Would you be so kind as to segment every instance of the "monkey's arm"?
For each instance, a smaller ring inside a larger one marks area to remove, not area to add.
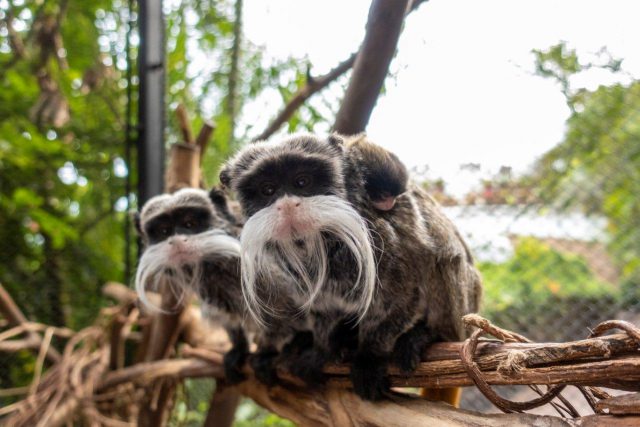
[[[389,389],[390,384],[386,375],[388,366],[391,361],[396,342],[400,336],[412,328],[415,323],[415,316],[411,315],[411,310],[400,305],[389,307],[385,313],[375,311],[369,312],[359,327],[359,345],[352,364],[351,377],[355,392],[365,400],[380,400]]]
[[[249,352],[249,344],[244,329],[240,326],[228,326],[226,329],[232,345],[231,349],[225,354],[223,360],[224,364],[225,376],[226,381],[230,384],[234,384],[239,383],[245,380],[246,376],[242,373],[242,369],[247,360]]]
[[[340,310],[329,310],[312,312],[313,324],[313,331],[299,331],[294,337],[283,349],[281,359],[291,373],[300,378],[310,387],[325,384],[326,376],[323,372],[324,365],[329,362],[344,362],[348,361],[357,348],[358,330],[355,318]]]
[[[276,385],[278,381],[277,372],[277,364],[282,362],[281,355],[292,341],[296,339],[297,335],[304,330],[304,322],[296,321],[294,316],[267,316],[263,319],[265,324],[260,327],[256,337],[257,351],[250,355],[249,362],[253,369],[257,379],[269,387]]]

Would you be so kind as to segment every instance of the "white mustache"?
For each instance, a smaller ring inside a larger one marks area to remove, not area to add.
[[[240,254],[240,245],[238,240],[228,235],[222,230],[215,229],[194,235],[186,236],[191,250],[196,255],[194,259],[182,264],[177,263],[171,259],[171,245],[166,241],[147,247],[139,261],[135,279],[135,288],[141,302],[152,311],[167,312],[151,302],[147,296],[147,290],[157,291],[164,281],[170,292],[181,302],[188,291],[197,292],[203,279],[202,261],[224,258],[238,258]]]
[[[263,316],[265,312],[277,316],[277,309],[268,301],[263,301],[258,290],[258,280],[264,286],[277,286],[282,275],[289,276],[287,282],[293,281],[306,301],[299,309],[309,310],[323,290],[328,277],[328,251],[323,234],[328,234],[345,244],[355,259],[358,275],[349,294],[355,295],[358,317],[362,318],[370,306],[374,296],[376,284],[376,267],[369,230],[364,220],[346,200],[336,196],[314,196],[301,198],[301,209],[308,223],[314,224],[314,232],[288,239],[275,238],[273,234],[278,228],[279,215],[275,203],[257,212],[245,224],[240,238],[242,247],[241,266],[243,294],[249,312],[257,322],[264,325]],[[300,240],[305,245],[300,247]]]

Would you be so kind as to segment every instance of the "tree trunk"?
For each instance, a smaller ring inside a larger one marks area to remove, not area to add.
[[[364,131],[366,127],[388,72],[389,65],[395,53],[408,2],[407,0],[373,0],[369,13],[365,38],[356,59],[349,84],[335,121],[333,128],[336,132],[347,135],[353,135]]]

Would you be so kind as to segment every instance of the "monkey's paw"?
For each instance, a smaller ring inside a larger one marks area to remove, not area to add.
[[[355,393],[359,395],[362,399],[373,401],[381,400],[389,390],[390,386],[390,382],[386,375],[388,360],[386,357],[375,355],[368,353],[359,352],[355,357],[351,371],[351,379]]]
[[[329,357],[330,361],[340,363],[348,363],[352,361],[358,346],[358,328],[354,319],[345,319],[336,326],[330,335],[329,340]]]
[[[243,349],[233,348],[225,354],[223,361],[225,375],[225,379],[228,384],[236,384],[246,380],[246,375],[242,372],[242,368],[246,362],[248,354]]]
[[[278,355],[278,353],[274,351],[264,351],[251,355],[249,361],[254,371],[255,377],[261,382],[269,387],[275,386],[278,381],[275,362]]]
[[[300,355],[300,354],[313,346],[313,333],[310,331],[298,331],[294,336],[287,344],[283,347],[281,357],[286,358],[296,355]]]
[[[392,355],[392,361],[402,372],[407,373],[413,372],[421,361],[422,355],[427,347],[436,340],[434,335],[428,327],[425,322],[420,322],[411,329],[399,337],[396,341]]]
[[[304,381],[307,386],[312,387],[320,386],[326,383],[327,378],[323,371],[324,365],[327,359],[325,354],[318,349],[314,348],[310,348],[303,351],[297,355],[289,358],[286,362],[287,368],[291,373]]]
[[[313,335],[310,331],[302,331],[297,333],[289,343],[285,345],[279,358],[279,362],[283,364],[291,374],[303,380],[307,386],[312,387],[324,384],[326,379],[323,368],[327,358],[319,349],[314,348]]]

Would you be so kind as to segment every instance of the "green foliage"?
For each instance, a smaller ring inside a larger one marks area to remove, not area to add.
[[[613,285],[597,280],[582,257],[574,254],[556,251],[542,241],[530,237],[520,238],[515,248],[515,253],[508,261],[499,264],[491,263],[480,263],[479,268],[483,277],[485,293],[484,300],[484,311],[491,315],[502,311],[510,307],[525,305],[529,307],[543,306],[548,300],[559,300],[577,297],[594,298],[617,294],[618,290]]]
[[[215,381],[210,379],[188,379],[178,386],[176,402],[167,425],[174,427],[197,427],[203,425],[208,412],[210,399],[215,387]],[[277,416],[258,406],[249,399],[244,399],[240,404],[237,411],[234,426],[239,427],[292,427],[294,424]]]
[[[536,52],[539,73],[546,77],[552,77],[561,83],[568,103],[572,110],[564,140],[541,159],[532,179],[542,200],[559,208],[579,208],[589,214],[602,215],[608,219],[608,231],[611,237],[609,247],[623,271],[624,276],[637,282],[640,277],[640,166],[640,82],[636,80],[599,87],[595,90],[575,89],[571,87],[572,78],[580,73],[593,67],[605,68],[614,73],[619,72],[621,61],[612,59],[606,52],[600,52],[606,59],[600,64],[580,64],[575,52],[567,50],[563,45],[557,45],[544,52]]]
[[[236,415],[236,419],[234,423],[234,427],[292,427],[296,425],[290,421],[281,418],[276,415],[269,412],[264,409],[257,406],[250,399],[245,399],[239,406]]]
[[[28,38],[29,26],[18,35],[25,38],[25,50],[20,57],[10,50],[0,52],[0,63],[7,64],[0,75],[0,203],[0,279],[30,317],[37,320],[79,328],[91,321],[100,305],[99,286],[107,280],[121,279],[123,246],[122,231],[123,214],[114,210],[115,201],[123,195],[123,177],[113,175],[114,162],[123,154],[121,146],[123,98],[118,84],[121,78],[119,70],[104,65],[105,53],[101,53],[97,42],[108,17],[98,18],[100,7],[112,2],[70,2],[65,10],[52,2],[44,2],[41,8],[30,1],[14,9],[17,16],[31,16],[31,21],[25,23],[37,31],[46,19],[59,19],[62,50],[56,50],[40,38]],[[58,121],[50,117],[68,110],[68,116]],[[0,44],[8,44],[7,37],[0,39]]]
[[[13,30],[0,32],[0,280],[30,319],[80,329],[93,321],[103,303],[99,288],[108,280],[123,280],[125,247],[124,236],[126,198],[135,202],[135,197],[125,194],[125,178],[130,169],[123,164],[126,99],[126,33],[129,14],[125,0],[65,1],[0,2],[0,19]],[[242,40],[237,71],[233,71],[231,54],[236,23],[235,7],[237,0],[206,1],[188,0],[166,6],[168,144],[181,139],[173,109],[182,102],[190,113],[196,133],[205,119],[217,126],[203,166],[210,184],[216,179],[218,166],[241,142],[263,131],[241,121],[244,107],[257,99],[271,96],[280,87],[282,97],[268,114],[275,116],[280,106],[305,82],[309,61],[293,58],[275,59],[268,56],[263,48]],[[177,404],[173,419],[176,425],[201,425],[212,389],[187,381],[182,400]],[[0,388],[25,385],[33,369],[34,358],[31,353],[20,354],[6,364],[0,363]],[[289,122],[289,130],[308,128],[325,120],[326,108],[306,106]],[[290,425],[276,417],[252,408],[244,425]],[[136,69],[137,41],[132,42],[132,67]],[[133,81],[133,111],[135,112],[137,84]],[[237,90],[230,93],[231,81]]]

